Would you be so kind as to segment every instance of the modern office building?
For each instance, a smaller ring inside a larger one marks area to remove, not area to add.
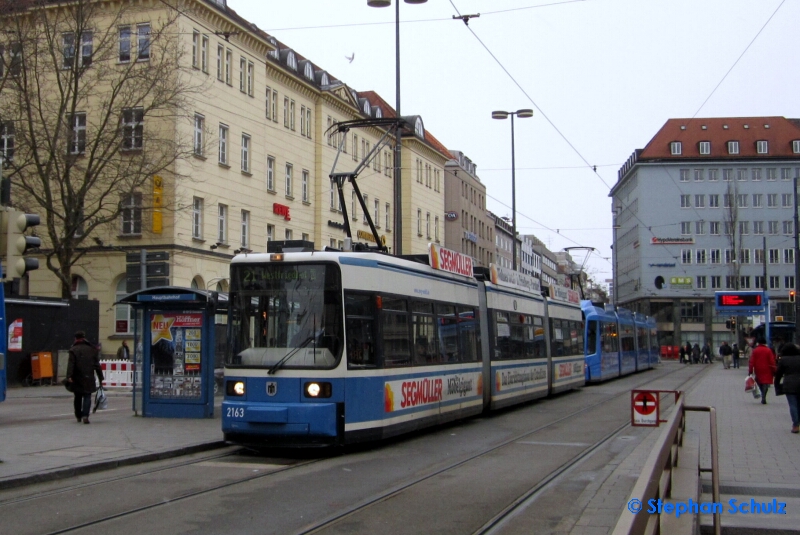
[[[794,320],[793,305],[788,302],[789,291],[795,289],[795,211],[794,180],[800,173],[800,120],[777,117],[669,119],[644,148],[635,151],[619,171],[618,180],[611,192],[614,221],[614,296],[615,304],[656,316],[661,344],[702,343],[709,340],[715,348],[735,335],[725,326],[729,316],[715,312],[714,292],[725,290],[767,290],[771,317],[781,316],[788,321]],[[745,327],[752,319],[742,318],[738,324]]]

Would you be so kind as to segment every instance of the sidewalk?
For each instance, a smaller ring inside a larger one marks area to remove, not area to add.
[[[0,404],[0,490],[64,477],[206,450],[223,446],[221,427],[221,397],[216,398],[213,419],[169,419],[136,417],[132,410],[132,395],[130,391],[109,391],[109,408],[91,415],[91,425],[78,424],[74,418],[72,404],[73,396],[60,385],[9,389],[6,401]]]

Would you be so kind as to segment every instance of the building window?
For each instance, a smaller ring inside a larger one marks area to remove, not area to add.
[[[226,165],[228,164],[228,128],[226,125],[220,124],[219,129],[219,163]]]
[[[285,195],[288,199],[292,197],[292,188],[293,168],[292,164],[287,163],[285,167]]]
[[[241,215],[241,241],[240,245],[244,248],[249,248],[249,234],[250,212],[246,210],[242,210]]]
[[[124,26],[119,28],[119,62],[129,62],[131,59],[131,26]]]
[[[725,208],[729,208],[733,206],[734,199],[732,194],[724,194],[723,197],[723,207]]]
[[[273,122],[277,123],[278,121],[278,94],[277,90],[273,90],[272,103],[272,118]]]
[[[739,154],[739,142],[737,141],[730,141],[727,143],[728,149],[728,153],[732,155]]]
[[[700,195],[695,195],[695,207],[698,208],[704,208],[705,206],[705,195],[699,194]]]
[[[275,166],[275,161],[274,157],[267,157],[267,165],[266,186],[268,191],[274,192],[275,190],[274,176]]]
[[[795,284],[795,277],[793,276],[785,276],[784,281],[784,287],[787,289],[793,289],[796,287]]]
[[[88,293],[88,285],[83,277],[77,275],[73,275],[71,279],[71,295],[73,299],[88,300],[89,296]]]
[[[721,253],[720,249],[711,249],[709,252],[710,259],[710,263],[713,264],[720,264],[721,262]]]
[[[69,148],[69,153],[74,155],[79,154],[84,154],[86,146],[86,113],[77,113],[72,116],[70,123],[71,129]]]
[[[754,168],[752,169],[751,170],[751,180],[754,181],[761,181],[761,169],[759,168]]]
[[[293,132],[295,129],[295,101],[291,99],[289,108],[290,114],[290,128]]]
[[[369,199],[368,195],[363,195],[364,207],[363,217],[362,222],[366,224],[368,221],[368,211]]]
[[[736,289],[737,283],[737,277],[735,276],[730,276],[730,275],[725,277],[725,285],[726,289]]]
[[[437,216],[435,217],[434,226],[434,238],[436,242],[440,242],[439,233],[439,217]]]
[[[791,208],[793,204],[792,201],[792,194],[790,193],[782,193],[781,196],[782,203],[782,207],[787,208]]]
[[[92,62],[93,46],[93,36],[92,32],[82,32],[80,40],[80,53],[77,57],[79,62],[77,67],[86,67],[90,66]],[[73,68],[76,58],[76,33],[67,33],[63,35],[63,58],[64,62],[63,67],[67,69]]]
[[[753,234],[756,235],[763,235],[764,233],[764,228],[763,221],[753,221]]]
[[[791,168],[781,168],[781,179],[785,181],[791,180],[793,178],[791,174]]]
[[[218,206],[218,210],[217,241],[223,244],[227,244],[227,219],[228,209],[227,205],[219,204]]]
[[[748,196],[745,194],[737,194],[736,197],[736,203],[737,207],[742,208],[746,208],[748,205]]]
[[[150,59],[150,24],[141,24],[137,26],[137,61],[146,61]]]
[[[747,169],[737,169],[737,181],[746,181],[747,179]]]
[[[699,153],[702,155],[709,155],[711,152],[711,143],[708,141],[703,141],[699,142]]]
[[[358,161],[358,136],[354,132],[353,137],[353,144],[352,157],[354,161]]]
[[[224,46],[220,44],[217,48],[217,79],[220,81],[224,81]]]
[[[698,249],[697,251],[696,249],[696,263],[699,264],[705,264],[706,262],[706,250],[702,249]]]
[[[790,249],[784,249],[784,263],[787,264],[794,264],[794,249],[788,248]]]
[[[775,208],[778,206],[777,201],[777,194],[767,194],[767,206],[770,208]]]
[[[376,228],[380,228],[380,204],[379,199],[375,198],[373,202],[374,207],[373,212],[373,221],[376,227]]]
[[[312,138],[312,134],[311,125],[312,125],[311,118],[311,108],[309,107],[310,108],[306,108],[306,137],[310,139]]]
[[[309,171],[303,169],[302,174],[302,201],[308,204],[309,200]]]
[[[756,208],[762,208],[763,206],[763,194],[753,194],[753,207]]]
[[[246,60],[243,56],[240,56],[240,92],[245,93],[246,91]]]
[[[422,211],[418,208],[417,215],[417,230],[418,236],[422,237]]]
[[[723,169],[723,181],[731,181],[733,178],[733,169]]]
[[[134,193],[132,194],[123,196],[121,202],[121,219],[122,224],[121,235],[141,235],[142,229],[142,193]]]
[[[690,170],[688,169],[680,169],[679,174],[680,178],[680,182],[688,182],[689,180],[690,174]]]
[[[778,276],[769,276],[769,289],[780,289],[780,277]]]
[[[691,229],[692,223],[690,222],[681,222],[681,234],[684,235],[691,235]]]
[[[301,136],[305,136],[306,134],[306,127],[305,123],[306,109],[305,105],[301,105],[300,118],[300,130]]]
[[[429,212],[427,212],[426,215],[426,236],[429,240],[431,237],[431,217]]]
[[[680,195],[680,204],[681,208],[691,208],[691,202],[690,198],[691,196],[687,194],[688,195]]]
[[[721,276],[711,276],[711,288],[714,289],[720,289],[722,288],[721,283]]]
[[[196,239],[202,239],[203,236],[202,231],[203,198],[194,197],[193,201],[192,224],[192,237]]]
[[[769,264],[779,264],[780,262],[780,258],[779,249],[769,249],[768,253],[769,260]]]
[[[273,225],[267,225],[267,241],[268,243],[274,240],[275,238],[275,226]]]
[[[712,221],[710,222],[709,223],[709,233],[712,235],[720,235],[720,223],[717,221]]]
[[[141,150],[143,147],[143,120],[144,110],[140,108],[123,109],[122,118],[122,132],[123,136],[122,145],[122,150]]]
[[[739,285],[739,289],[750,289],[750,283],[751,279],[750,276],[740,276]]]
[[[391,216],[390,215],[390,204],[386,202],[385,207],[385,223],[384,227],[386,231],[389,231],[390,229]]]
[[[250,173],[250,136],[246,134],[242,134],[241,157],[241,168],[242,172]]]
[[[200,60],[200,33],[196,30],[194,30],[192,36],[192,65],[195,69],[199,68]]]
[[[681,260],[682,264],[691,264],[692,262],[692,251],[689,249],[683,249],[682,251]]]
[[[749,264],[750,262],[750,258],[751,258],[749,249],[740,249],[738,261],[742,264]]]
[[[768,142],[764,140],[760,141],[757,141],[756,144],[757,153],[760,154],[768,154]]]
[[[717,194],[712,194],[710,195],[709,196],[709,207],[712,208],[719,208],[719,195]]]
[[[209,43],[209,39],[207,35],[202,35],[201,54],[201,69],[204,73],[208,74],[208,61]]]
[[[757,289],[764,289],[764,276],[754,276],[754,288]]]
[[[9,163],[13,162],[15,134],[13,123],[8,122],[0,124],[0,153],[6,165]]]
[[[776,235],[779,233],[778,226],[778,221],[769,221],[768,224],[768,233],[771,235]]]
[[[694,172],[694,179],[696,182],[703,181],[704,179],[704,170],[702,169],[695,169]]]
[[[702,323],[704,320],[704,302],[691,302],[681,301],[681,321],[687,323]]]
[[[675,141],[670,143],[670,151],[673,156],[681,155],[681,142],[675,142]]]
[[[705,289],[707,286],[707,277],[705,276],[697,276],[696,279],[696,288],[699,289]]]
[[[232,56],[233,54],[231,49],[227,49],[225,57],[225,81],[227,85],[232,86]]]
[[[793,235],[794,233],[794,223],[791,219],[787,221],[783,221],[783,234],[789,235]]]
[[[708,177],[709,181],[718,181],[718,170],[716,169],[709,169],[708,172]]]
[[[118,304],[115,307],[115,334],[133,334],[134,318],[133,308],[130,305]],[[116,285],[115,302],[119,302],[130,293],[127,290],[127,279],[123,276]]]
[[[193,150],[195,155],[202,156],[204,152],[204,116],[199,114],[195,114],[194,121],[194,129]]]
[[[289,98],[285,96],[284,101],[283,111],[284,117],[284,127],[289,128]]]
[[[775,168],[768,168],[767,171],[767,181],[775,181],[777,178],[777,169]]]
[[[285,240],[292,240],[293,238],[293,233],[291,229],[285,229]]]
[[[759,264],[763,264],[765,259],[764,250],[762,249],[755,249],[754,252],[754,263]]]
[[[800,154],[800,140],[793,140],[792,143],[792,150],[794,154]]]
[[[696,221],[695,224],[695,234],[700,235],[704,235],[705,233],[705,221],[700,220],[702,221]]]
[[[254,93],[253,94],[254,76],[254,62],[248,62],[247,69],[247,94],[252,97]]]

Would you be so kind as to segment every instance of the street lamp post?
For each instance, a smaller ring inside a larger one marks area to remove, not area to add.
[[[401,155],[402,137],[401,130],[398,128],[395,141],[393,187],[394,191],[393,200],[395,206],[394,217],[394,230],[393,239],[394,255],[402,255],[402,212]],[[400,69],[400,47],[399,0],[395,4],[395,14],[396,48],[395,52],[396,68],[396,101],[395,112],[398,120],[401,116],[400,82],[401,78]],[[367,0],[368,6],[379,8],[391,6],[391,0]],[[428,0],[403,0],[409,4],[422,4]]]
[[[517,272],[517,253],[516,208],[515,181],[515,164],[514,121],[514,116],[521,118],[529,118],[533,116],[533,109],[520,109],[515,112],[499,111],[493,111],[491,115],[493,119],[503,120],[511,116],[511,121],[512,177],[512,256],[513,270]]]

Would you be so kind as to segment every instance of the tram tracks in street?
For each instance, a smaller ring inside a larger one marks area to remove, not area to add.
[[[447,465],[364,500],[331,516],[297,531],[295,535],[308,535],[324,533],[349,518],[364,512],[371,508],[397,497],[431,480],[455,471],[489,455],[497,453],[501,450],[574,418],[577,416],[629,395],[629,389],[621,393],[611,395],[599,402],[572,412],[557,419],[520,434]],[[586,459],[630,425],[627,421],[591,444],[580,444],[586,448],[561,465],[514,500],[477,530],[472,535],[485,535],[497,533],[507,519],[526,507],[559,478]],[[693,375],[680,383],[675,389],[680,389],[698,377]],[[653,383],[652,377],[633,386],[631,390]],[[660,381],[684,369],[680,368],[656,378]],[[338,532],[335,528],[330,532]]]

